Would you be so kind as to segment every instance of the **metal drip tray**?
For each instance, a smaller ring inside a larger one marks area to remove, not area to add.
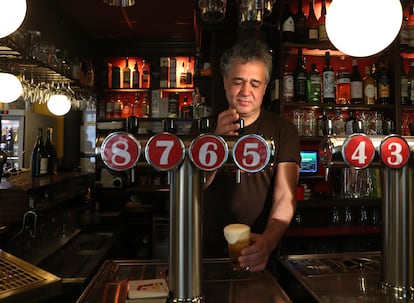
[[[381,252],[357,252],[355,253],[325,254],[291,255],[287,256],[281,258],[281,263],[305,289],[314,300],[309,300],[305,302],[340,303],[355,303],[359,302],[370,303],[397,303],[405,302],[391,296],[386,295],[380,291],[379,284],[381,273]]]
[[[381,264],[381,260],[380,255],[374,254],[373,255],[361,256],[336,256],[334,255],[323,258],[309,258],[305,256],[289,257],[288,261],[300,274],[309,276],[316,275],[343,274],[350,273],[373,272],[380,272]]]
[[[38,302],[60,294],[62,291],[61,279],[12,255],[0,250],[0,302]]]

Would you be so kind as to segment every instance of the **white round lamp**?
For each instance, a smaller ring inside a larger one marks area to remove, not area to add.
[[[6,37],[18,29],[22,23],[26,15],[27,7],[26,0],[0,0],[0,38]]]
[[[66,114],[70,111],[71,107],[71,103],[67,96],[60,94],[56,94],[58,95],[54,95],[50,96],[49,101],[48,99],[47,106],[48,108],[51,113],[57,116],[62,116]]]
[[[13,74],[0,72],[0,103],[10,103],[16,101],[21,95],[23,91],[22,85],[18,78],[14,75]]]
[[[383,50],[391,44],[400,31],[402,20],[402,8],[399,0],[333,0],[327,11],[326,20],[326,28],[329,39],[337,49],[346,54],[355,57],[364,57],[373,55]]]

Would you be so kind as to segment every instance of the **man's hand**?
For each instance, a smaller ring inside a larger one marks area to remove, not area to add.
[[[241,267],[242,268],[257,272],[265,269],[270,256],[272,252],[264,236],[260,234],[251,233],[251,245],[245,248],[241,251],[241,255],[238,259]]]
[[[216,135],[239,135],[238,131],[240,127],[240,123],[233,123],[239,119],[239,115],[236,111],[235,109],[229,109],[220,113],[218,116],[217,122],[217,126],[215,132]]]

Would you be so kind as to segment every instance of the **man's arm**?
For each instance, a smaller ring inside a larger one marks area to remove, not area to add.
[[[288,228],[296,208],[296,190],[299,174],[299,167],[297,163],[293,162],[282,162],[277,165],[274,186],[273,202],[267,225],[263,234],[252,234],[251,237],[253,244],[242,251],[242,255],[239,259],[240,265],[244,268],[248,268],[253,271],[259,271],[265,268],[271,254]]]

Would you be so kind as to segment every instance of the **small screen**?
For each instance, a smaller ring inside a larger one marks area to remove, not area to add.
[[[300,151],[301,159],[301,164],[300,173],[309,174],[318,174],[318,151]]]

